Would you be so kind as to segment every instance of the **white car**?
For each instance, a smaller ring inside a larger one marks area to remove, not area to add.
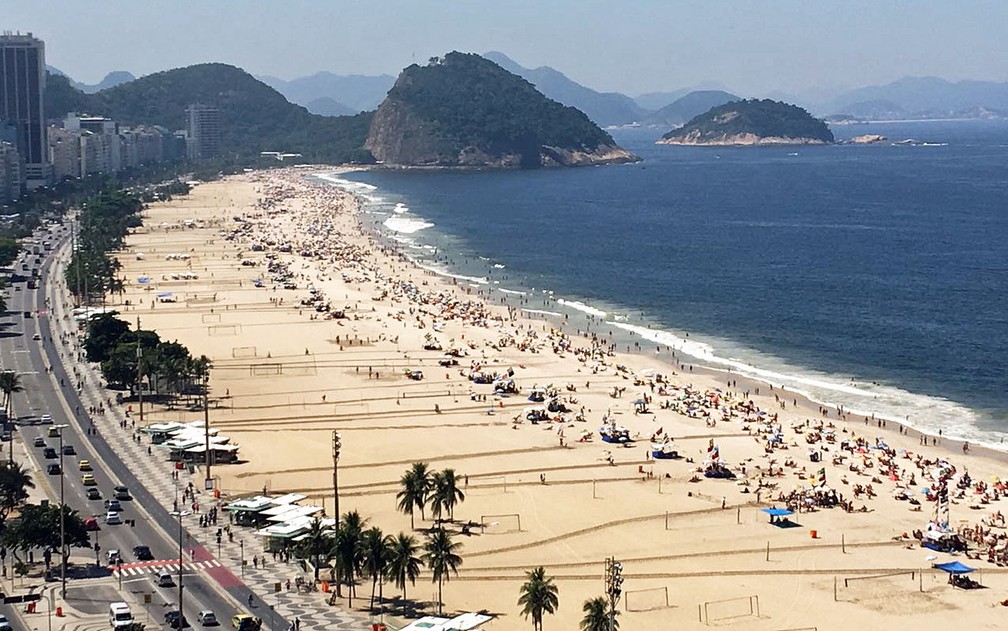
[[[53,422],[52,417],[50,414],[42,414],[41,417],[40,422],[43,424],[50,424]]]
[[[118,525],[122,523],[121,518],[118,512],[114,511],[109,511],[106,516],[106,524],[111,525]]]
[[[1,614],[0,615],[0,631],[12,631],[12,627],[7,617]]]
[[[198,613],[198,620],[201,625],[206,626],[217,626],[219,623],[213,611],[205,610]]]

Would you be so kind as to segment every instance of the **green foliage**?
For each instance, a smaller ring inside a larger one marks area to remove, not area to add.
[[[310,114],[305,108],[289,103],[282,95],[239,68],[221,63],[207,63],[155,73],[90,95],[77,91],[64,80],[50,76],[46,92],[46,110],[52,118],[74,111],[107,116],[125,124],[156,124],[172,130],[184,127],[186,122],[185,108],[191,104],[199,103],[220,108],[221,154],[247,160],[257,158],[260,151],[281,151],[302,153],[307,161],[344,162],[374,162],[369,153],[362,148],[373,113],[342,117],[326,117]]]
[[[433,516],[440,520],[445,511],[450,521],[454,521],[454,506],[465,499],[464,492],[458,486],[458,477],[453,469],[447,469],[434,473],[432,479],[430,501]]]
[[[11,265],[17,257],[21,249],[21,247],[17,240],[3,236],[0,240],[0,267],[7,267]]]
[[[713,107],[705,113],[693,118],[682,127],[664,135],[662,139],[681,138],[698,131],[702,140],[716,140],[725,135],[752,134],[761,137],[778,137],[807,138],[828,142],[834,142],[833,134],[824,122],[811,116],[806,110],[797,106],[767,99],[759,100],[754,99],[733,102]]]
[[[415,462],[403,475],[400,480],[400,489],[396,494],[398,510],[411,517],[411,528],[414,528],[414,512],[416,508],[420,509],[422,516],[432,487],[432,479],[426,462]]]
[[[0,523],[3,523],[12,512],[22,506],[29,496],[28,489],[34,488],[34,484],[29,473],[20,463],[16,463],[4,461],[0,466]]]
[[[58,551],[60,544],[60,507],[55,504],[42,505],[27,504],[22,507],[18,518],[9,520],[0,538],[7,547],[23,551],[35,548],[51,551]],[[77,511],[65,506],[64,517],[65,539],[67,547],[91,547],[89,535]]]
[[[414,537],[401,532],[390,543],[388,548],[387,573],[389,577],[402,592],[404,601],[406,597],[406,586],[407,580],[413,586],[419,576],[422,564],[422,560],[419,555],[419,547]]]
[[[615,144],[611,137],[589,120],[587,116],[575,108],[564,106],[543,96],[532,84],[479,55],[452,52],[441,58],[433,58],[427,66],[411,65],[404,70],[389,93],[385,104],[401,104],[418,120],[419,132],[431,137],[441,165],[458,165],[460,152],[476,150],[495,156],[510,154],[522,155],[522,166],[537,167],[540,162],[540,147],[548,146],[591,151],[602,145]]]
[[[595,597],[584,602],[582,610],[585,614],[580,623],[580,627],[581,631],[610,631],[609,620],[610,613],[614,615],[612,631],[618,631],[619,627],[618,615],[620,614],[619,610],[610,610],[610,605],[608,600],[603,597]]]
[[[11,418],[12,406],[12,394],[24,391],[23,385],[20,380],[20,375],[14,371],[6,370],[0,373],[0,392],[3,392],[3,409],[7,418]]]
[[[102,362],[108,359],[110,351],[117,347],[124,336],[130,332],[129,325],[115,316],[119,314],[115,311],[92,316],[89,322],[89,333],[83,345],[89,362]]]
[[[442,527],[437,527],[428,533],[424,548],[425,552],[421,558],[431,571],[432,575],[432,581],[438,584],[438,612],[441,613],[443,601],[442,594],[443,582],[449,580],[452,573],[457,575],[459,566],[463,563],[459,554],[462,544],[452,540],[452,536]]]

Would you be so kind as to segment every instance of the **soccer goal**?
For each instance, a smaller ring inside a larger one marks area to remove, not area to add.
[[[471,485],[466,490],[467,494],[486,495],[494,495],[507,492],[507,480],[506,476],[501,475],[497,476],[480,476],[477,480],[473,480]]]
[[[520,514],[516,513],[514,514],[486,515],[481,516],[480,520],[483,534],[501,534],[518,532],[522,532]]]
[[[237,324],[215,324],[207,326],[208,334],[212,336],[233,336],[239,334],[241,331],[241,325]]]
[[[201,315],[202,323],[207,324],[221,323],[221,313],[206,313]]]
[[[627,612],[638,612],[656,610],[670,607],[668,586],[628,591],[624,592],[624,607]]]
[[[834,594],[836,601],[854,602],[864,602],[884,597],[888,597],[895,593],[917,591],[920,582],[919,578],[920,572],[907,570],[880,574],[845,577],[835,585]]]
[[[232,358],[253,358],[257,357],[257,350],[255,346],[241,346],[232,348]]]
[[[759,617],[759,602],[758,595],[750,595],[748,596],[704,602],[699,607],[700,621],[708,625],[725,620],[749,617]]]
[[[262,364],[256,364],[250,365],[250,374],[253,376],[260,376],[283,375],[283,363],[264,363]]]

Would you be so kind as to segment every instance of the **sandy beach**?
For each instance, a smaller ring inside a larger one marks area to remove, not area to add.
[[[299,492],[332,512],[332,432],[341,432],[340,511],[356,510],[388,534],[410,530],[410,517],[395,510],[399,478],[412,462],[425,461],[435,470],[452,467],[465,479],[465,500],[455,510],[455,521],[486,524],[461,540],[463,565],[444,587],[445,611],[489,611],[499,616],[487,630],[526,629],[516,603],[525,571],[542,564],[559,586],[560,609],[543,624],[550,629],[576,629],[584,600],[604,594],[604,559],[615,556],[624,566],[623,629],[719,626],[752,629],[944,628],[953,623],[988,629],[1001,627],[1008,584],[1004,568],[990,561],[1007,542],[1000,477],[1008,473],[1003,454],[924,436],[893,423],[842,414],[771,385],[641,354],[617,353],[608,339],[563,328],[563,321],[502,305],[473,286],[418,268],[398,252],[380,246],[363,230],[355,198],[309,176],[323,167],[250,173],[196,186],[189,196],[150,206],[119,256],[128,289],[113,299],[122,316],[212,359],[210,423],[240,446],[241,463],[213,468],[224,500],[261,493]],[[951,526],[970,538],[979,560],[923,549],[910,534],[925,528],[936,507],[919,489],[932,484],[943,460],[956,469],[949,483]],[[955,589],[930,565],[957,559],[977,568],[984,589]],[[569,411],[537,424],[526,419],[530,392],[536,387],[551,390]],[[520,392],[504,397],[469,376],[510,372]],[[201,421],[202,412],[153,408],[144,422]],[[606,418],[635,439],[626,446],[602,442],[598,431]],[[712,443],[735,480],[703,477]],[[794,527],[776,528],[762,509],[791,503]],[[437,591],[426,572],[407,595],[433,603]],[[668,442],[683,458],[654,460],[651,439]],[[370,585],[360,585],[355,606],[366,606]],[[457,350],[457,365],[440,365],[448,350]],[[433,525],[416,515],[417,529]],[[648,411],[634,410],[643,398]]]

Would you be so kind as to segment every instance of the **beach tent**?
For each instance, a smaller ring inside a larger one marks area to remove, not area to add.
[[[962,574],[966,574],[975,571],[975,569],[958,561],[948,562],[949,563],[933,564],[934,569],[939,569],[948,573],[957,575]]]
[[[775,518],[779,518],[789,516],[795,514],[792,510],[780,508],[773,507],[771,508],[765,508],[761,509],[763,512],[768,514],[771,520],[772,524]]]
[[[140,284],[145,284],[143,285],[150,283],[151,280],[149,276],[144,275],[137,278],[137,282]]]

